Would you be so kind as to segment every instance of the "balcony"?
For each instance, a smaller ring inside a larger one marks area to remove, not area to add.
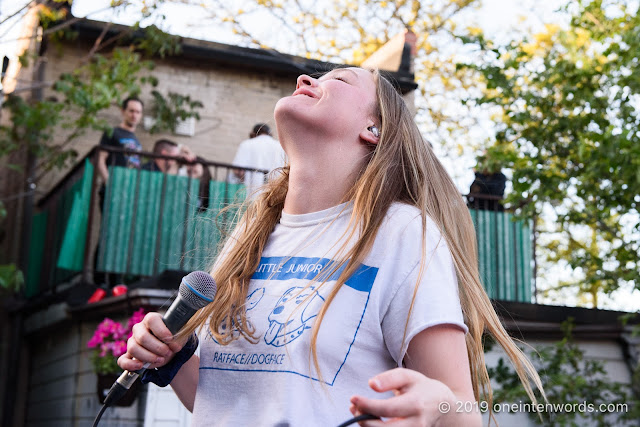
[[[33,216],[29,269],[27,273],[26,296],[30,298],[45,293],[55,292],[60,285],[71,282],[92,283],[94,272],[107,273],[130,280],[155,276],[166,270],[187,271],[210,268],[222,237],[222,230],[229,229],[237,212],[234,207],[245,198],[244,186],[227,182],[231,165],[212,162],[201,163],[210,173],[211,179],[198,179],[143,170],[110,166],[110,177],[101,210],[98,194],[97,172],[93,165],[100,150],[115,152],[122,150],[96,147],[65,176],[38,204],[38,213]],[[531,303],[534,284],[532,272],[533,261],[531,228],[528,223],[514,219],[512,213],[495,209],[480,209],[478,205],[479,195],[475,195],[470,207],[477,234],[480,272],[490,298]],[[143,164],[161,156],[148,153],[139,153]]]

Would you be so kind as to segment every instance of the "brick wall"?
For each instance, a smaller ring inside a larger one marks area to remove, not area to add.
[[[90,427],[101,406],[97,394],[97,378],[89,359],[90,352],[86,345],[99,321],[80,321],[74,324],[66,323],[55,328],[55,332],[40,332],[29,337],[29,352],[31,356],[28,382],[27,409],[25,413],[24,425],[30,427],[52,427],[59,426]],[[135,427],[142,426],[146,403],[146,387],[142,387],[141,393],[131,407],[111,407],[107,409],[99,425],[107,427]],[[122,317],[113,320],[123,321]]]

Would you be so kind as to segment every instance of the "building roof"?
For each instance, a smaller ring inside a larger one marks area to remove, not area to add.
[[[326,71],[346,65],[322,61],[281,53],[273,49],[259,49],[230,45],[216,42],[185,38],[181,38],[182,53],[171,57],[172,60],[195,60],[202,66],[213,64],[231,66],[235,68],[270,73],[284,77],[296,77],[302,73],[307,74],[313,74]],[[399,71],[393,72],[380,70],[382,74],[395,84],[397,89],[403,94],[413,91],[417,88],[413,73],[408,70],[412,69],[406,64],[401,64]],[[79,34],[79,39],[94,40],[100,36],[106,24],[105,22],[89,20],[81,20],[70,26]],[[111,25],[104,38],[113,36],[128,28],[122,25]],[[132,37],[142,37],[142,31],[136,31]],[[412,58],[404,58],[405,63]]]

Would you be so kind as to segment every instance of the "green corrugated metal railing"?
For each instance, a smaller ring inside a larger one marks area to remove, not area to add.
[[[244,199],[244,185],[214,181],[209,181],[209,209],[202,211],[198,206],[199,181],[176,175],[167,175],[157,172],[111,167],[101,228],[101,236],[97,269],[101,271],[146,276],[157,274],[168,269],[195,270],[209,267],[220,237],[215,220],[221,208]]]
[[[533,284],[532,264],[533,260],[530,222],[519,220],[514,221],[512,213],[507,212],[470,209],[471,214],[476,230],[478,249],[480,275],[488,294],[490,298],[531,303]]]
[[[102,217],[97,271],[144,276],[151,276],[168,269],[192,270],[207,269],[213,261],[220,238],[219,221],[227,229],[234,219],[235,212],[218,213],[226,206],[244,200],[244,185],[210,180],[208,210],[199,207],[199,181],[184,177],[141,170],[112,167]],[[65,190],[49,209],[34,215],[26,296],[33,296],[81,271],[83,267],[93,168],[87,159],[79,179]],[[532,233],[528,221],[514,221],[512,213],[470,209],[477,235],[480,274],[488,294],[493,299],[527,302],[532,302],[533,272]],[[52,261],[44,261],[48,256]]]
[[[32,228],[29,251],[29,261],[26,285],[25,296],[32,297],[49,288],[68,279],[82,270],[88,218],[93,167],[87,158],[74,183],[60,193],[55,202],[47,209],[35,214],[32,219]],[[51,258],[49,265],[45,262],[45,258]],[[55,263],[52,267],[51,262]]]

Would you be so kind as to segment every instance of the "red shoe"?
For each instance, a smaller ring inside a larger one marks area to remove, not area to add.
[[[94,303],[99,301],[103,299],[106,295],[106,291],[102,288],[98,288],[91,296],[88,300],[87,303]]]
[[[118,285],[116,285],[112,290],[112,295],[115,296],[119,296],[127,293],[128,289],[126,285],[122,284]]]

